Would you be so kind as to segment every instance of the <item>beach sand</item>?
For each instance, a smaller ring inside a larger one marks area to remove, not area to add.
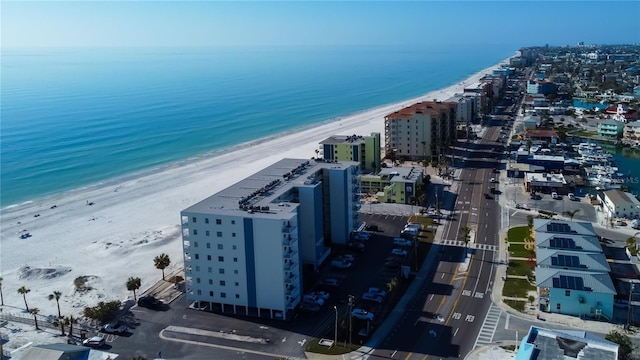
[[[162,253],[167,253],[172,261],[166,273],[181,267],[183,262],[180,229],[180,211],[197,202],[237,182],[247,176],[283,158],[312,158],[321,140],[333,135],[367,135],[375,131],[384,135],[384,116],[403,107],[425,100],[444,100],[473,83],[499,65],[494,65],[475,74],[463,81],[441,90],[434,91],[417,98],[368,110],[311,128],[236,147],[222,154],[176,164],[152,173],[116,182],[112,181],[4,209],[1,214],[0,273],[4,298],[3,313],[20,313],[24,311],[24,302],[17,289],[23,285],[31,290],[26,296],[30,307],[38,307],[42,316],[57,314],[55,301],[49,301],[47,296],[54,291],[61,291],[60,307],[63,315],[81,315],[84,307],[94,305],[100,301],[133,299],[133,294],[126,289],[125,282],[131,276],[141,277],[142,283],[141,292],[161,279],[161,272],[154,267],[153,258]],[[76,291],[73,280],[85,276],[90,290]],[[25,230],[33,236],[24,239],[19,236]]]

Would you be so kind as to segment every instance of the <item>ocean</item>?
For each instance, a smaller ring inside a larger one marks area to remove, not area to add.
[[[458,46],[401,46],[331,47],[256,47],[174,48],[74,48],[2,49],[0,96],[0,208],[81,188],[161,169],[174,163],[202,156],[209,156],[235,145],[307,127],[375,107],[412,98],[457,82],[514,54],[517,49],[501,46]]]

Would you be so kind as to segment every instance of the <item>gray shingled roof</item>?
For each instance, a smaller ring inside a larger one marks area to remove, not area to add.
[[[608,294],[616,294],[616,290],[609,274],[605,273],[589,271],[577,271],[554,268],[549,268],[537,267],[535,271],[536,282],[536,286],[550,288],[554,288],[553,281],[553,277],[557,278],[562,275],[567,276],[578,277],[583,279],[584,286],[590,288],[592,292]]]
[[[560,250],[545,248],[538,248],[536,254],[537,262],[538,266],[546,267],[563,268],[561,264],[554,265],[552,258],[558,258],[558,255],[563,256],[576,256],[581,267],[577,268],[567,265],[568,268],[574,270],[601,272],[607,273],[611,271],[608,263],[604,254],[600,252],[581,252]]]

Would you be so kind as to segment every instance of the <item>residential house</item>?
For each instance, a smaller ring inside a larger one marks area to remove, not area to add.
[[[611,119],[606,119],[598,123],[598,136],[618,138],[622,136],[624,128],[624,122],[618,121]]]
[[[556,359],[587,359],[610,360],[617,360],[619,355],[619,345],[600,337],[594,335],[583,330],[565,330],[549,329],[536,326],[531,326],[528,333],[522,339],[515,355],[515,360],[533,360]]]
[[[317,152],[324,161],[350,161],[359,162],[361,171],[370,173],[378,171],[381,165],[381,144],[380,133],[374,132],[370,136],[366,136],[350,135],[352,136],[336,135],[332,136],[320,142],[320,150]]]
[[[610,273],[610,268],[603,254],[601,245],[591,223],[585,222],[573,222],[554,220],[534,219],[533,227],[536,246],[536,265],[535,274],[540,310],[546,312],[551,312],[582,317],[612,319],[614,299],[616,292]]]
[[[455,112],[458,104],[453,102],[425,101],[404,108],[385,116],[385,151],[386,157],[394,159],[417,160],[437,160],[443,155],[448,146],[454,143],[456,139],[456,116]]]
[[[376,194],[378,202],[409,204],[414,200],[417,195],[416,190],[422,183],[424,178],[422,169],[414,167],[394,167],[390,168],[382,168],[380,172],[376,174],[366,174],[360,175],[360,181],[362,193]]]
[[[615,218],[628,218],[635,219],[640,217],[640,202],[633,194],[616,189],[612,189],[603,192],[600,196],[603,209],[608,218],[612,219]]]
[[[329,162],[295,159],[284,159],[185,209],[180,213],[181,219],[187,302],[198,302],[211,311],[288,320],[301,299],[304,273],[314,273],[330,254],[330,244],[347,244],[352,231],[360,226],[359,212],[360,206],[359,167],[357,162]]]

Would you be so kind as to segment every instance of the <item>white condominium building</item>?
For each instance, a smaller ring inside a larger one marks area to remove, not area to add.
[[[330,244],[346,244],[351,232],[359,226],[359,167],[357,162],[328,162],[294,159],[284,159],[197,203],[182,211],[181,216],[187,298],[190,303],[197,301],[211,311],[262,317],[286,319],[301,300],[303,275],[307,271],[313,272],[330,255]]]

